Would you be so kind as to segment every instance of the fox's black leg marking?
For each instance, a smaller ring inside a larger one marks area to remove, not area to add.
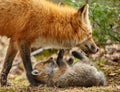
[[[20,51],[20,52],[23,62],[26,72],[26,75],[28,79],[31,84],[31,85],[36,86],[40,85],[39,84],[38,81],[35,80],[33,75],[32,74],[32,69],[33,71],[32,67],[30,55],[30,47],[28,43],[26,42],[21,42],[19,46],[21,47],[19,47]]]
[[[10,70],[11,69],[14,58],[15,57],[17,53],[17,49],[13,41],[11,39],[10,42],[7,52],[4,63],[3,68],[1,74],[1,86],[7,85],[7,77]]]

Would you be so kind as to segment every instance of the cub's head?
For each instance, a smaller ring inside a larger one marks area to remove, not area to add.
[[[91,27],[88,13],[89,5],[87,4],[85,5],[76,12],[72,18],[71,25],[74,31],[74,39],[75,39],[77,43],[77,47],[78,46],[84,51],[88,53],[95,53],[99,50],[94,41],[92,35],[92,27]]]
[[[48,79],[50,76],[50,74],[51,76],[56,66],[55,62],[54,62],[53,58],[51,58],[46,61],[40,62],[35,65],[33,71],[32,70],[32,75],[34,75],[36,79],[37,80],[41,83],[46,84],[48,80]]]
[[[64,54],[64,50],[60,50],[60,52],[58,54],[56,61],[53,60],[53,58],[51,58],[46,61],[37,63],[34,67],[33,72],[32,70],[32,75],[34,75],[37,81],[38,80],[40,83],[47,84],[49,85],[49,83],[53,78],[53,81],[56,77],[56,79],[63,74],[64,74],[65,70],[66,72],[67,66],[63,59]],[[69,64],[73,63],[71,58],[70,60],[69,58]],[[52,85],[51,82],[50,85]]]

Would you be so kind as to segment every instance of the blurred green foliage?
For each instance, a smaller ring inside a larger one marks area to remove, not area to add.
[[[58,52],[57,51],[56,49],[48,49],[50,50],[45,50],[41,53],[35,56],[36,60],[39,61],[39,60],[44,61],[48,60],[50,57],[52,55]]]
[[[119,43],[120,43],[120,1],[118,0],[91,0],[91,2],[89,2],[90,7],[90,11],[89,11],[91,23],[93,27],[93,32],[94,38],[97,44],[101,46],[108,44]],[[80,9],[80,6],[84,5],[86,0],[66,0],[65,3],[69,5],[73,6],[78,9],[79,7]]]

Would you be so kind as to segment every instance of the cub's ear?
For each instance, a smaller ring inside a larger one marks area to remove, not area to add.
[[[37,75],[41,75],[41,72],[35,69],[34,71],[33,69],[32,73],[31,71],[32,75],[37,76]]]
[[[88,13],[89,7],[89,5],[87,4],[82,7],[83,8],[78,9],[78,12],[80,16],[82,21],[86,23],[88,23],[89,17]]]

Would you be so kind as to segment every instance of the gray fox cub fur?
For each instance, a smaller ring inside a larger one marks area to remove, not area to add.
[[[56,62],[54,62],[53,58],[51,58],[48,60],[44,62],[41,62],[37,63],[34,67],[34,71],[33,69],[32,73],[38,81],[48,85],[49,86],[65,87],[74,86],[82,86],[86,87],[97,86],[104,86],[106,83],[106,79],[104,73],[102,71],[98,71],[97,68],[89,63],[84,63],[87,62],[88,62],[89,59],[81,53],[74,51],[72,53],[73,56],[79,59],[80,59],[80,61],[74,64],[73,65],[73,60],[71,57],[69,60],[65,61],[63,60],[64,50],[60,50],[60,51],[57,58]]]

